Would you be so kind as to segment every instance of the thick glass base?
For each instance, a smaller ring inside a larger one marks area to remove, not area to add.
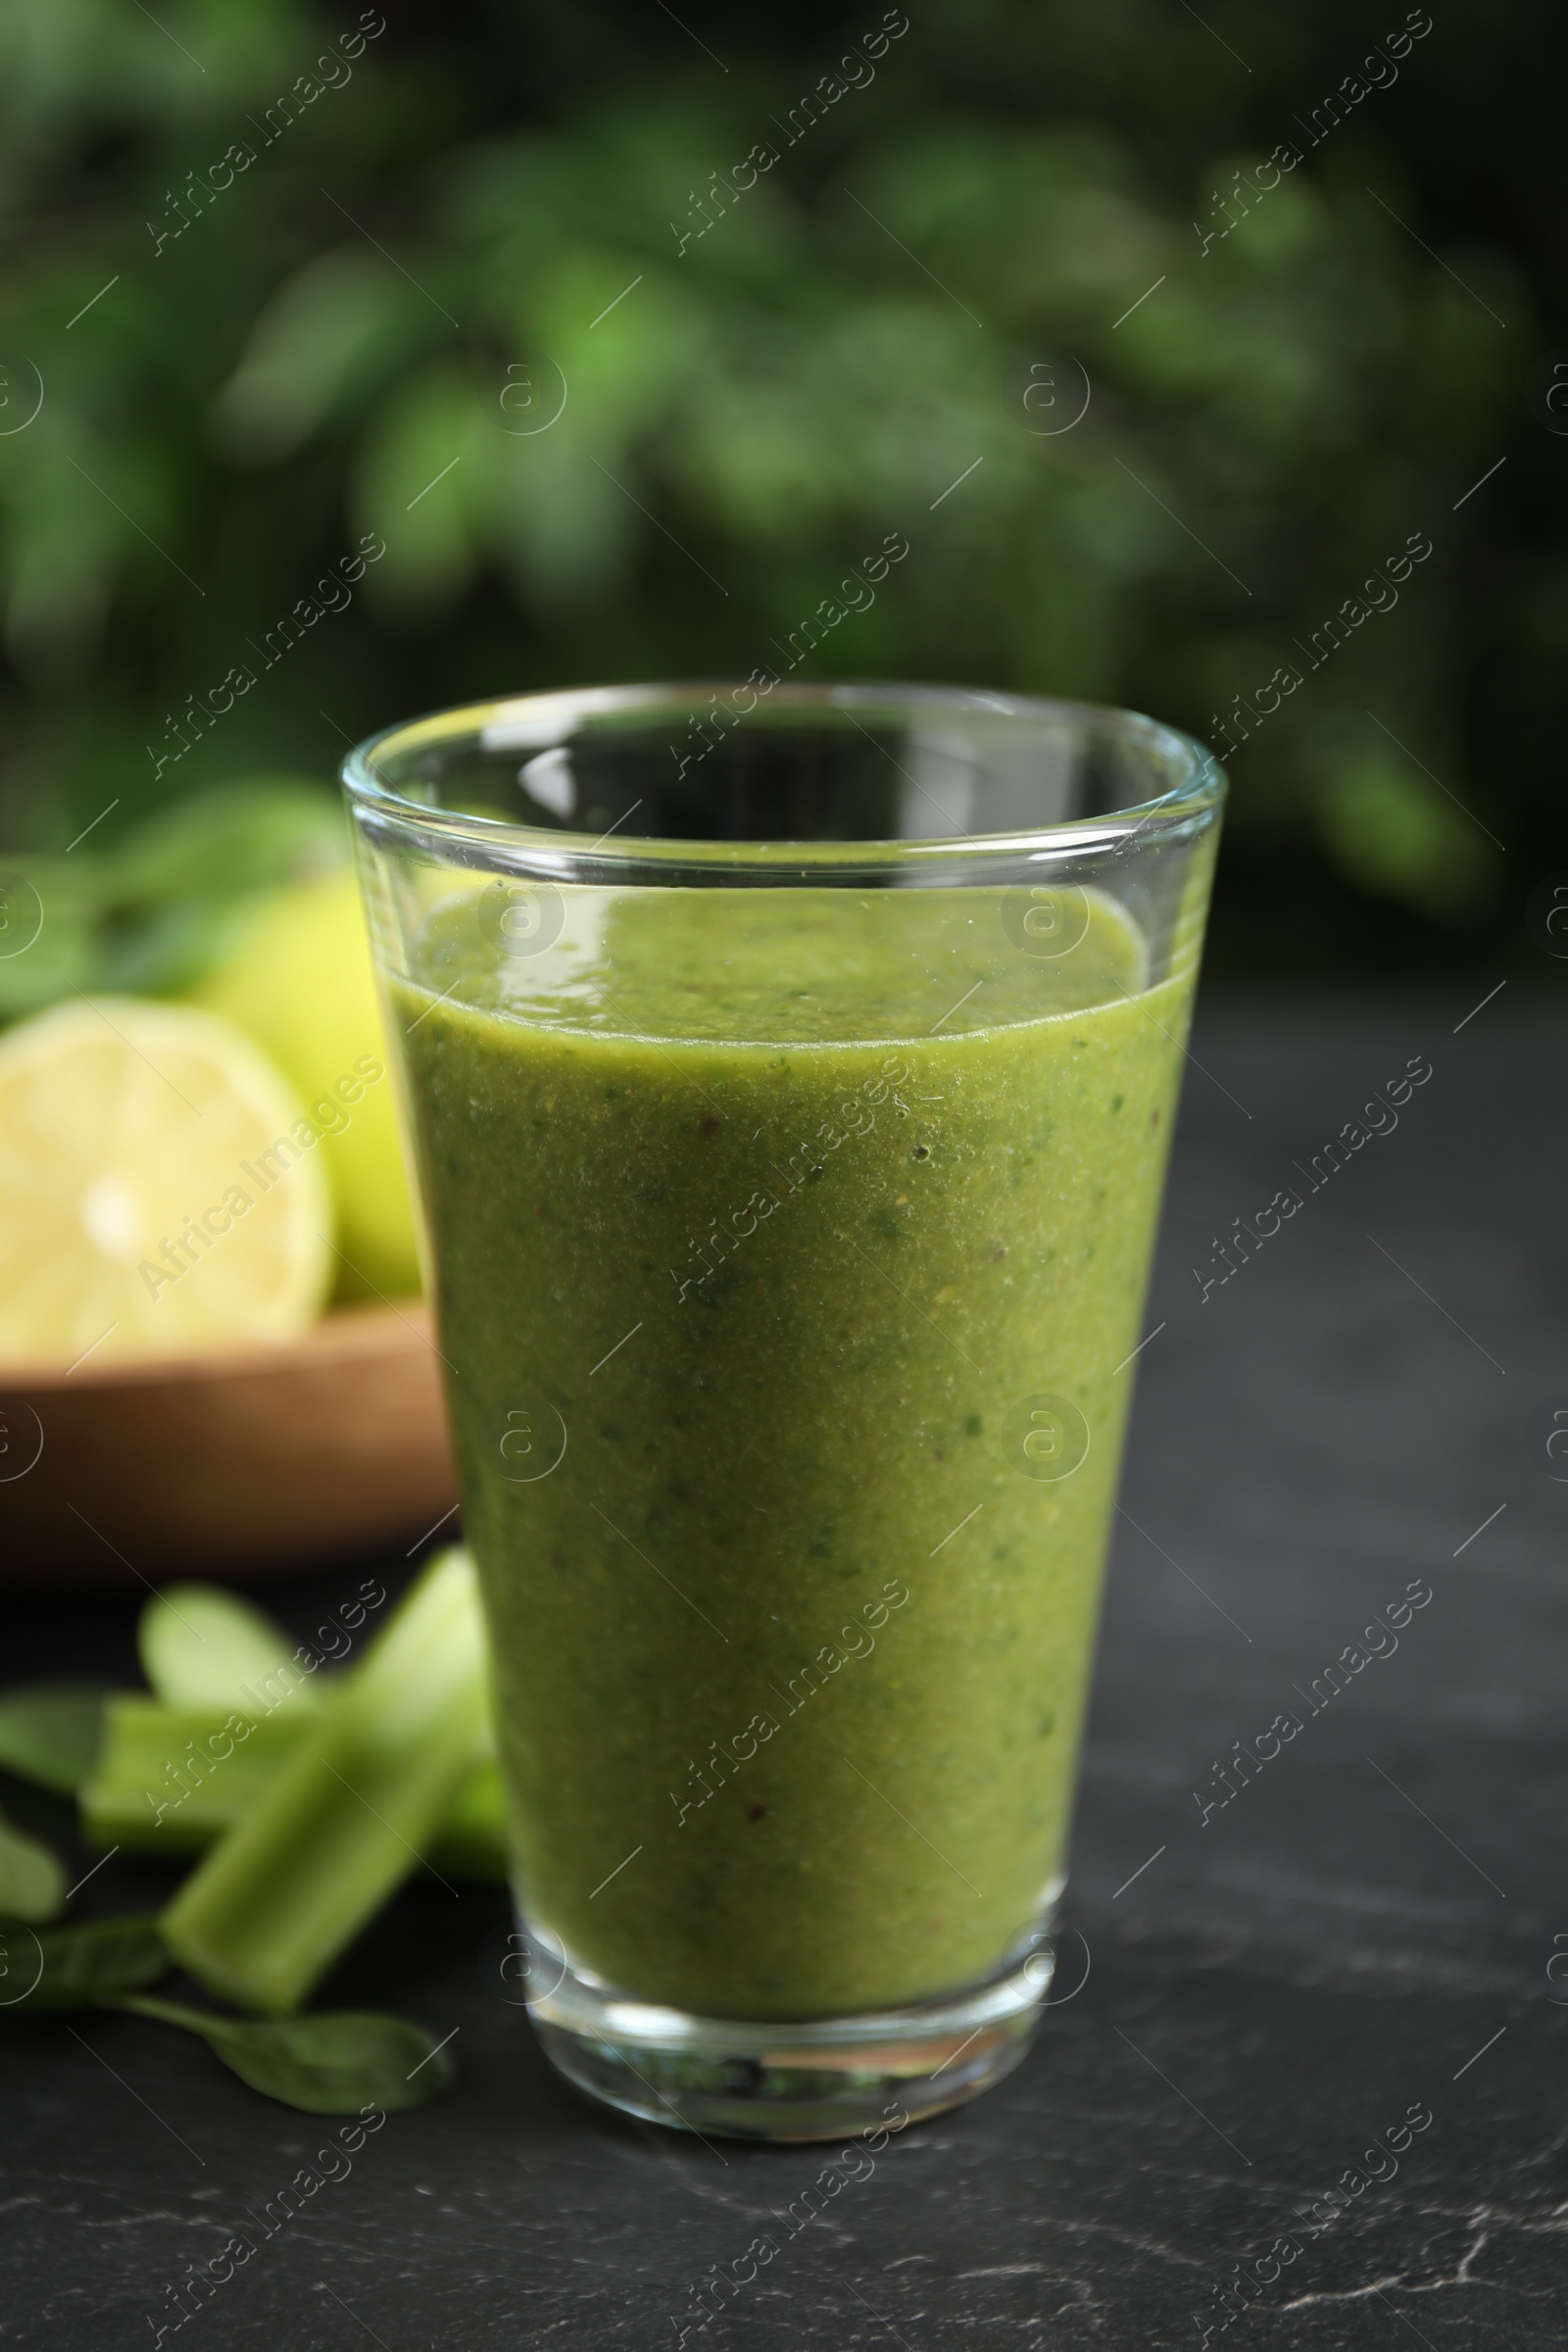
[[[532,1954],[529,2014],[546,2053],[568,2082],[611,2106],[644,2120],[710,2134],[765,2141],[821,2140],[902,2126],[966,2102],[1007,2075],[1023,2058],[1035,2034],[1052,1980],[1054,1952],[1042,1936],[1003,1973],[968,1990],[902,2008],[794,2024],[710,2019],[627,1998],[575,1970],[536,1933],[525,1937]]]

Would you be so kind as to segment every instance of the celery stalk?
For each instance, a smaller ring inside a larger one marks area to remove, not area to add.
[[[78,1790],[82,1828],[89,1843],[124,1852],[175,1857],[198,1854],[253,1808],[310,1730],[302,1711],[250,1722],[225,1713],[166,1706],[140,1692],[112,1694],[104,1703],[102,1740],[92,1776]],[[489,1881],[507,1878],[507,1848],[500,1777],[493,1755],[488,1755],[465,1779],[436,1829],[426,1857],[444,1874]]]
[[[227,1712],[170,1707],[139,1693],[117,1693],[104,1702],[102,1740],[93,1772],[78,1792],[83,1830],[90,1840],[105,1847],[176,1855],[199,1853],[256,1803],[300,1743],[307,1720],[304,1709],[256,1721]]]
[[[207,1989],[243,2007],[282,2014],[297,2008],[347,1944],[416,1865],[463,1783],[482,1758],[489,1739],[484,1648],[470,1560],[456,1549],[438,1557],[411,1589],[333,1705],[304,1727],[299,1745],[250,1810],[218,1840],[170,1904],[161,1922],[170,1950]]]

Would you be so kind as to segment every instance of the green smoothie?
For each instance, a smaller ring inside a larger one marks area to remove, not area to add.
[[[559,938],[535,956],[500,952],[467,882],[424,917],[415,973],[394,987],[434,1253],[433,1278],[466,1515],[492,1624],[499,1728],[524,1909],[585,1971],[632,1996],[720,2018],[808,2019],[910,2002],[982,1980],[1027,1939],[1060,1883],[1104,1552],[1196,963],[1197,915],[1167,978],[1149,987],[1140,933],[1108,897],[1079,896],[1066,952],[1043,956],[1001,890],[662,889],[562,892]]]

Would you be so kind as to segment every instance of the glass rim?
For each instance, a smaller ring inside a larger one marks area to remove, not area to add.
[[[1072,699],[1025,696],[988,689],[872,680],[775,683],[738,721],[782,710],[845,711],[890,706],[913,718],[992,716],[1033,725],[1092,727],[1180,770],[1168,789],[1123,808],[1010,831],[867,839],[741,841],[658,835],[590,834],[444,809],[406,796],[377,771],[390,753],[471,740],[479,748],[542,751],[566,741],[583,718],[692,708],[703,698],[757,690],[750,679],[705,679],[536,690],[445,707],[380,729],[351,749],[339,770],[352,808],[457,861],[518,866],[578,877],[588,862],[612,876],[642,865],[740,870],[755,881],[770,870],[865,872],[894,865],[1122,855],[1137,841],[1164,842],[1215,815],[1226,796],[1229,777],[1212,753],[1195,737],[1136,710]],[[512,741],[485,747],[486,734],[504,729]]]

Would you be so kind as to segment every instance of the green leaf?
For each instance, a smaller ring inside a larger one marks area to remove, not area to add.
[[[130,1994],[113,2005],[191,2031],[205,2038],[216,2055],[252,2087],[285,2105],[313,2113],[357,2115],[369,2106],[387,2112],[427,2104],[450,2086],[456,2073],[448,2052],[420,2026],[390,2015],[344,2011],[267,2021],[230,2019],[152,1997]]]
[[[0,1767],[63,1793],[73,1793],[93,1771],[101,1740],[103,1690],[87,1684],[40,1682],[14,1688],[0,1695]]]
[[[147,908],[133,926],[118,926],[105,934],[100,944],[99,987],[110,994],[168,995],[187,989],[220,961],[229,945],[238,920],[237,909],[247,907],[254,902],[209,896],[172,898]]]
[[[194,1709],[233,1710],[261,1718],[285,1701],[294,1706],[314,1707],[319,1703],[315,1686],[291,1661],[295,1643],[267,1614],[227,1591],[193,1583],[170,1586],[145,1605],[138,1625],[138,1651],[150,1685],[165,1705]]]
[[[1422,779],[1375,751],[1357,760],[1338,759],[1319,805],[1320,827],[1333,858],[1349,878],[1368,891],[1417,906],[1436,920],[1465,914],[1494,886],[1497,861],[1478,826]]]
[[[156,905],[179,898],[232,898],[333,870],[346,861],[349,847],[337,797],[302,776],[270,776],[218,785],[189,795],[146,818],[122,839],[105,865],[113,896],[122,905]]]
[[[93,869],[79,857],[69,868],[63,858],[23,859],[0,856],[0,901],[5,903],[3,954],[0,957],[0,1023],[26,1016],[79,988],[90,991],[98,981],[97,941],[104,906]]]
[[[0,2012],[58,2013],[86,2008],[153,1982],[168,1972],[170,1960],[153,1914],[116,1916],[36,1931],[23,1923],[0,1920]]]
[[[336,798],[302,777],[259,777],[207,788],[154,812],[99,858],[97,879],[104,914],[96,942],[98,986],[116,993],[168,994],[185,991],[225,955],[250,906],[282,886],[337,869],[347,859],[348,842]]]
[[[26,1922],[40,1922],[53,1918],[64,1906],[67,1881],[64,1867],[50,1848],[13,1826],[0,1814],[0,1915]]]

